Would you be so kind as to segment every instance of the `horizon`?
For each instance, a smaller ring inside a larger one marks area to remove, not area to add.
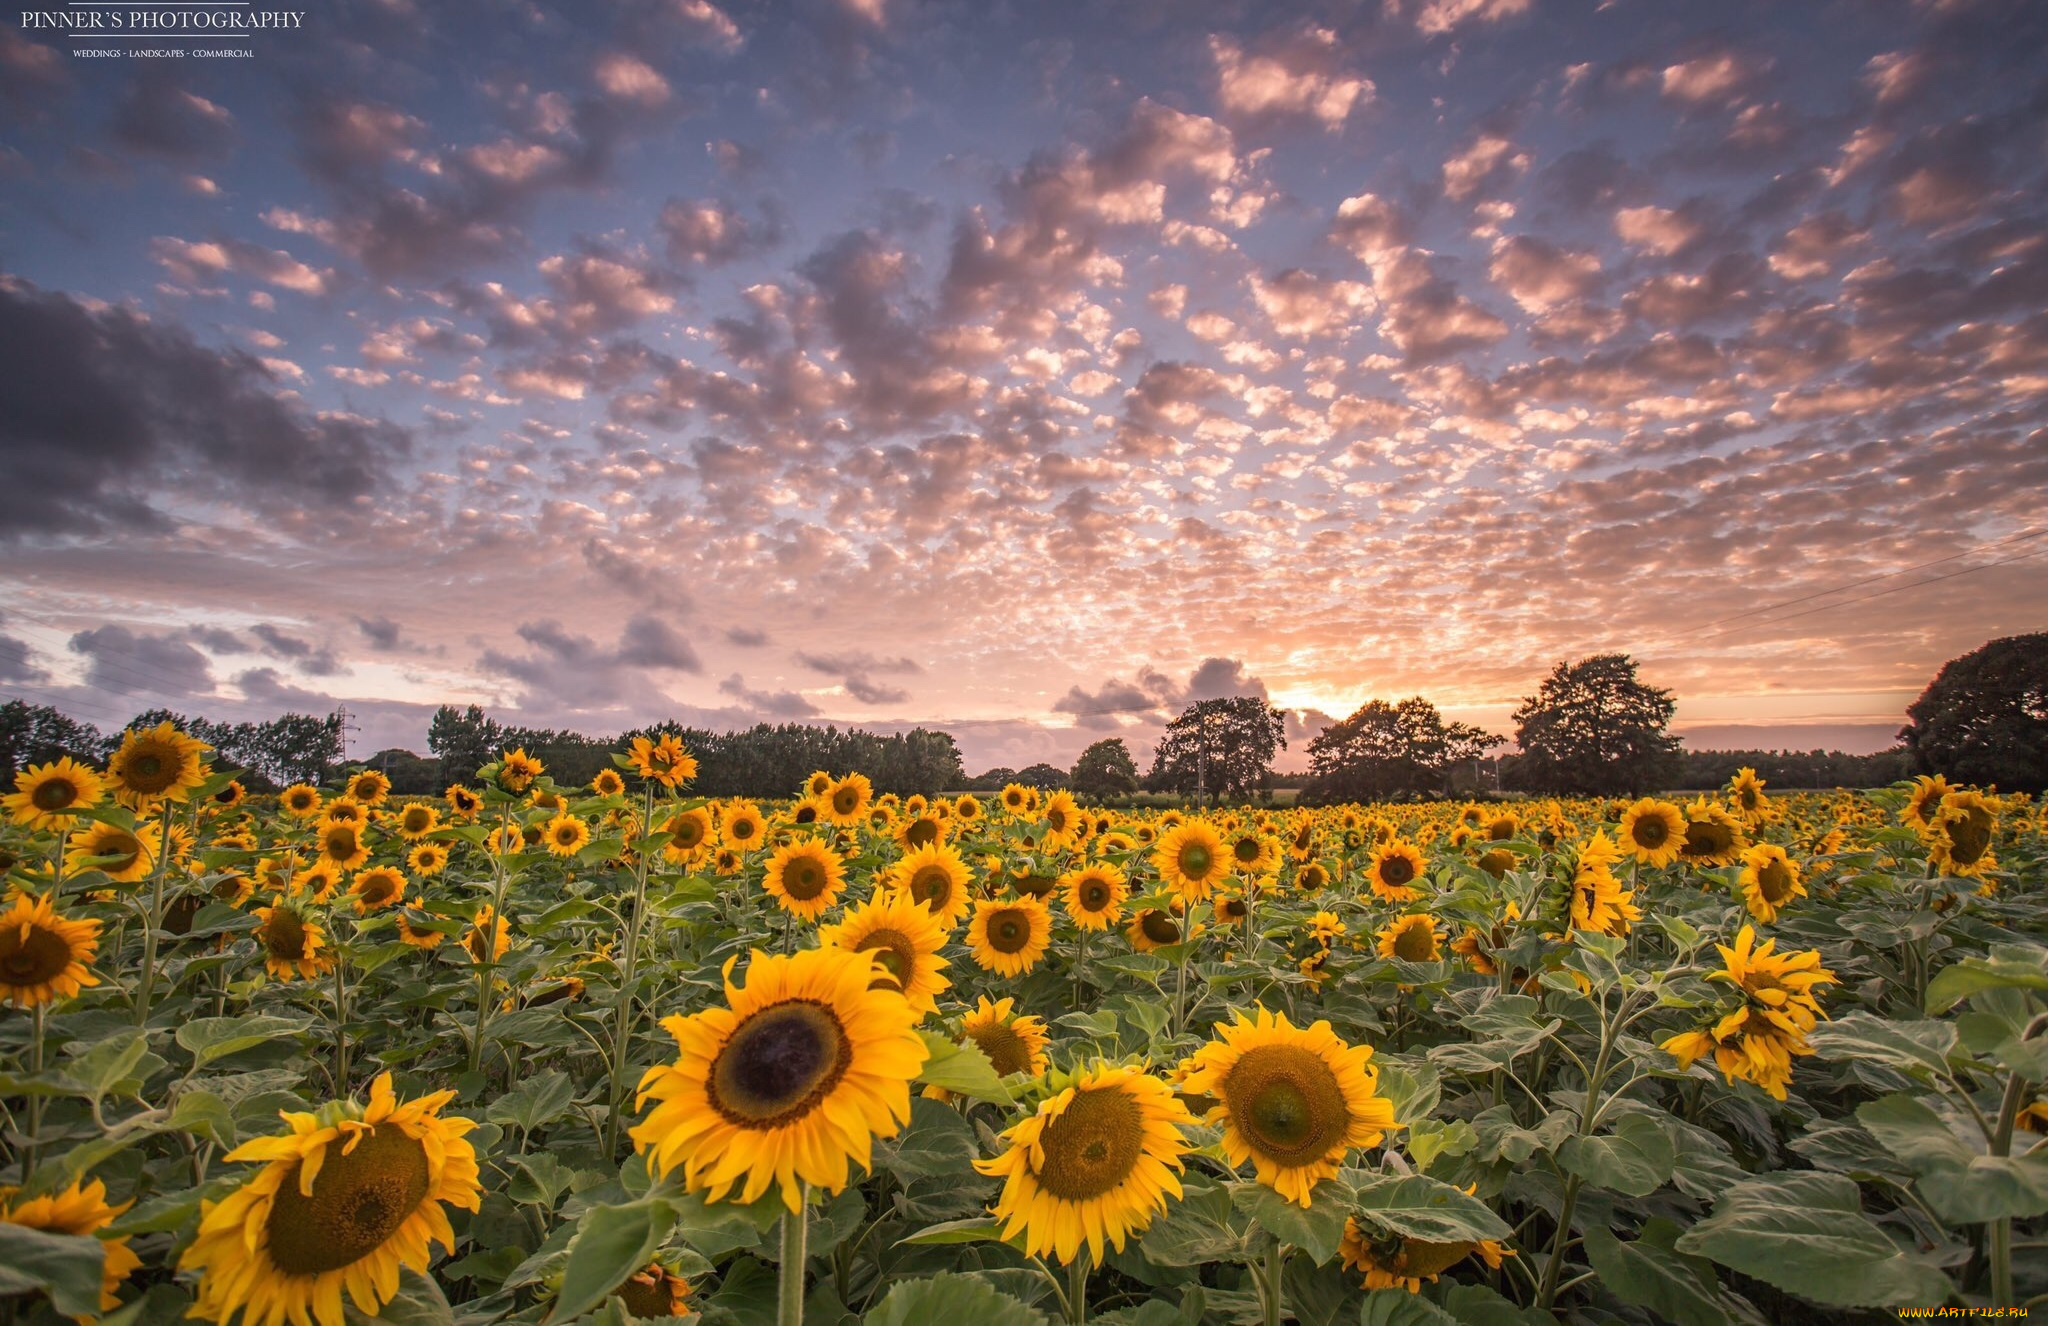
[[[2014,0],[1804,6],[1449,0],[1246,7],[966,7],[914,0],[495,6],[391,2],[309,13],[302,28],[251,36],[247,60],[80,59],[70,36],[0,24],[0,549],[0,689],[108,729],[153,706],[230,721],[347,705],[370,749],[411,748],[439,703],[476,704],[518,725],[614,733],[670,716],[697,728],[788,722],[953,732],[971,767],[1066,765],[1093,739],[1121,735],[1140,759],[1190,700],[1259,694],[1289,713],[1288,770],[1313,732],[1370,699],[1424,694],[1448,717],[1511,736],[1507,715],[1556,660],[1625,651],[1680,703],[1673,730],[1717,749],[1884,750],[1944,661],[2047,622],[2048,162],[2041,153],[2048,9]]]

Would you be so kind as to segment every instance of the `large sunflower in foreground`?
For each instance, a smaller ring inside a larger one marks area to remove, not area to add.
[[[132,1204],[109,1206],[104,1181],[94,1180],[89,1183],[75,1182],[65,1189],[32,1197],[20,1197],[17,1187],[0,1188],[0,1222],[60,1235],[79,1237],[97,1234]],[[118,1307],[117,1289],[142,1262],[129,1248],[127,1237],[102,1237],[104,1255],[99,1306],[103,1311]]]
[[[1498,1269],[1513,1252],[1494,1240],[1430,1242],[1406,1236],[1353,1216],[1348,1218],[1340,1246],[1340,1259],[1345,1266],[1363,1273],[1366,1290],[1405,1288],[1410,1293],[1419,1293],[1423,1282],[1436,1282],[1441,1273],[1476,1255],[1491,1269]]]
[[[88,968],[96,953],[99,922],[91,920],[66,920],[49,898],[17,893],[10,908],[0,915],[0,998],[20,1008],[31,1008],[73,997],[84,987],[100,984]]]
[[[844,884],[844,863],[839,854],[823,842],[813,839],[801,839],[778,848],[769,860],[762,886],[782,910],[808,921],[816,921],[836,900]]]
[[[1686,826],[1683,814],[1676,804],[1645,796],[1624,810],[1617,832],[1619,843],[1639,864],[1662,868],[1676,860],[1685,841]]]
[[[1163,882],[1189,904],[1208,900],[1215,888],[1231,871],[1231,860],[1222,835],[1206,820],[1197,819],[1183,822],[1161,835],[1154,847],[1152,861]]]
[[[108,775],[119,801],[139,810],[161,801],[183,802],[207,778],[203,754],[213,747],[182,732],[168,720],[151,729],[132,729],[124,734],[122,745],[108,762]]]
[[[1383,843],[1375,849],[1367,870],[1367,878],[1372,894],[1383,902],[1405,903],[1418,900],[1422,895],[1412,884],[1426,872],[1426,862],[1420,850],[1411,843],[1396,839]]]
[[[105,797],[105,787],[96,771],[66,756],[53,762],[29,767],[18,774],[15,781],[16,791],[0,798],[0,803],[16,824],[32,829],[65,827],[76,812],[99,804]]]
[[[1207,1121],[1224,1125],[1223,1147],[1233,1166],[1252,1161],[1259,1181],[1298,1205],[1310,1206],[1315,1185],[1334,1175],[1350,1149],[1379,1145],[1388,1129],[1398,1128],[1392,1103],[1376,1093],[1377,1073],[1370,1065],[1372,1047],[1349,1045],[1322,1019],[1302,1029],[1261,1007],[1251,1019],[1240,1010],[1234,1023],[1217,1029],[1218,1038],[1196,1051],[1180,1091],[1216,1099]]]
[[[1027,1254],[1074,1262],[1085,1243],[1097,1265],[1102,1262],[1104,1242],[1121,1252],[1130,1234],[1141,1233],[1182,1189],[1177,1175],[1189,1146],[1179,1129],[1194,1120],[1171,1087],[1137,1068],[1099,1064],[1002,1134],[1012,1144],[1000,1157],[974,1163],[978,1172],[1006,1180],[994,1208],[1007,1241],[1023,1235]]]
[[[936,995],[950,988],[951,980],[939,973],[950,964],[938,954],[949,938],[946,928],[923,906],[900,892],[880,891],[862,905],[849,909],[838,924],[820,928],[820,944],[869,954],[878,964],[872,985],[900,992],[919,1015],[936,1012]]]
[[[778,1184],[788,1211],[800,1213],[804,1183],[838,1194],[847,1185],[850,1161],[870,1167],[873,1137],[894,1137],[910,1116],[909,1084],[929,1057],[909,1004],[896,992],[871,988],[875,967],[871,955],[833,947],[774,957],[754,950],[741,987],[726,981],[727,1007],[667,1018],[662,1025],[679,1043],[677,1060],[648,1070],[639,1083],[638,1104],[656,1103],[630,1134],[657,1174],[681,1167],[687,1189],[750,1203]]]
[[[979,965],[1004,977],[1016,977],[1031,971],[1049,947],[1051,920],[1049,908],[1032,897],[977,901],[967,938],[973,957]]]
[[[426,1273],[434,1241],[453,1251],[456,1239],[442,1204],[476,1212],[482,1200],[474,1148],[464,1137],[476,1124],[465,1118],[441,1118],[439,1112],[456,1094],[451,1089],[402,1104],[396,1099],[388,1072],[375,1079],[367,1106],[338,1101],[315,1113],[284,1113],[288,1134],[249,1141],[228,1154],[227,1161],[267,1161],[264,1168],[220,1202],[204,1202],[198,1235],[180,1260],[180,1268],[202,1272],[191,1315],[226,1324],[239,1313],[243,1326],[343,1326],[343,1291],[363,1314],[374,1317],[396,1294],[402,1268]]]

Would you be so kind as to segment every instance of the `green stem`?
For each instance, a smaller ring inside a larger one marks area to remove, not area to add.
[[[350,1061],[347,1031],[348,1008],[345,978],[346,956],[337,950],[334,963],[335,1041],[335,1079],[338,1096],[346,1096],[350,1072]],[[339,940],[338,925],[335,938]]]
[[[26,1186],[36,1166],[38,1155],[39,1129],[45,1097],[38,1093],[29,1096],[26,1134],[24,1140],[21,1185]],[[45,1044],[45,1005],[39,1003],[34,1006],[32,1016],[31,1072],[39,1076],[44,1066]]]
[[[615,1014],[605,1148],[606,1157],[615,1156],[626,1091],[626,1061],[632,1033],[634,994],[636,986],[640,936],[647,889],[649,839],[653,832],[654,787],[650,781],[645,791],[641,850],[636,854],[634,898],[630,915],[626,917],[620,978]]]
[[[808,1187],[805,1183],[800,1194],[801,1207],[796,1213],[784,1212],[781,1225],[777,1326],[801,1326],[804,1318],[804,1298],[807,1251]]]
[[[162,919],[164,886],[169,864],[171,840],[170,803],[164,805],[159,850],[153,873],[151,904],[146,918],[140,980],[135,1002],[137,1026],[146,1026],[153,998],[158,950],[158,934]]]
[[[1074,1002],[1077,1009],[1082,1005],[1084,994],[1083,968],[1085,963],[1089,930],[1080,927],[1077,931],[1074,971]]]
[[[1277,1240],[1266,1255],[1266,1270],[1261,1282],[1265,1326],[1279,1326],[1283,1319],[1284,1268],[1290,1246]]]
[[[1074,1260],[1067,1265],[1067,1318],[1071,1326],[1085,1326],[1087,1319],[1087,1285],[1092,1266],[1091,1252],[1085,1246],[1078,1251]]]
[[[478,976],[476,1017],[470,1050],[469,1071],[473,1073],[481,1070],[486,1029],[490,1016],[492,976],[496,965],[496,930],[504,915],[504,905],[508,873],[502,852],[492,853],[493,885],[490,924],[481,934],[482,957],[473,952],[469,956],[477,964]],[[510,824],[511,814],[509,808],[501,814],[499,834],[493,838],[502,845],[502,830]]]

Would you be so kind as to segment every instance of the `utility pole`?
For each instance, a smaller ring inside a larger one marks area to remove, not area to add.
[[[352,717],[345,703],[338,706],[333,715],[339,726],[341,749],[341,762],[345,767],[349,761],[348,749],[350,732],[357,732],[361,729],[352,722]]]

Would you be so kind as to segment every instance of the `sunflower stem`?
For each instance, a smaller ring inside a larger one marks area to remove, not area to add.
[[[140,979],[135,1001],[137,1025],[146,1027],[154,992],[158,946],[158,933],[162,918],[164,888],[170,854],[171,832],[171,803],[166,801],[163,808],[159,851],[153,872],[151,904],[145,922]]]
[[[337,941],[334,965],[335,1039],[335,1077],[338,1096],[346,1096],[350,1070],[350,1061],[347,1031],[348,1008],[345,978],[346,959]],[[339,940],[339,925],[335,929],[335,939]]]
[[[1067,1304],[1067,1317],[1071,1326],[1085,1326],[1088,1317],[1087,1304],[1087,1286],[1092,1266],[1092,1257],[1088,1248],[1083,1247],[1068,1265]]]
[[[21,1186],[26,1186],[36,1166],[38,1155],[38,1141],[44,1098],[40,1093],[30,1095],[28,1102],[28,1114],[23,1150]],[[32,1009],[31,1072],[39,1076],[44,1067],[45,1045],[45,1005],[39,1001]]]
[[[490,994],[496,956],[496,929],[502,918],[508,873],[505,865],[503,852],[492,852],[493,890],[489,923],[479,938],[473,935],[469,943],[482,943],[483,953],[481,958],[472,950],[470,956],[478,971],[477,1008],[470,1051],[469,1072],[475,1073],[481,1070],[485,1034],[490,1015]],[[499,834],[493,838],[503,847],[503,831],[510,825],[511,813],[509,808],[501,814]]]
[[[1283,1319],[1283,1278],[1285,1262],[1291,1247],[1277,1239],[1266,1255],[1266,1268],[1261,1283],[1265,1326],[1279,1326]]]
[[[635,856],[635,891],[631,913],[625,919],[621,973],[615,1016],[606,1128],[605,1153],[607,1157],[616,1156],[619,1132],[619,1120],[624,1103],[627,1052],[631,1037],[634,994],[637,978],[639,940],[646,895],[649,843],[653,830],[654,787],[650,779],[645,789],[641,850]]]
[[[1074,1003],[1077,1008],[1082,1006],[1084,991],[1083,968],[1085,964],[1089,930],[1081,926],[1077,931],[1074,973]]]
[[[807,1255],[808,1183],[800,1185],[799,1208],[796,1212],[785,1211],[781,1223],[777,1326],[803,1326],[805,1277]]]

